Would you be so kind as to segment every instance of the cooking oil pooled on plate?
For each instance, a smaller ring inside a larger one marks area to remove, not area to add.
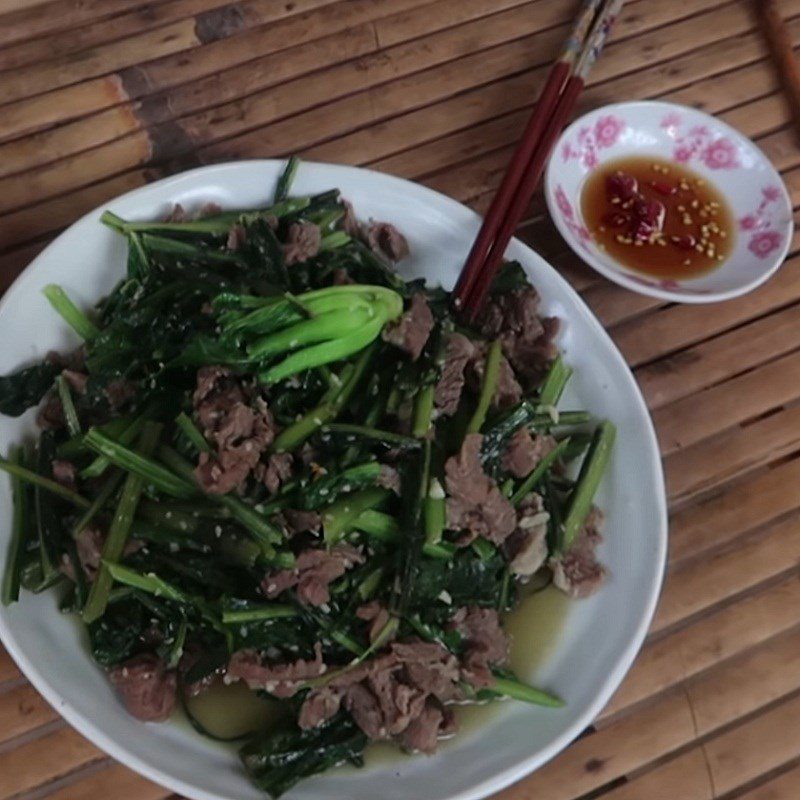
[[[219,680],[206,691],[194,697],[186,698],[186,709],[205,731],[223,744],[228,744],[237,752],[243,738],[258,730],[265,730],[278,724],[286,718],[286,711],[281,703],[264,698],[248,688],[244,681],[227,684]]]

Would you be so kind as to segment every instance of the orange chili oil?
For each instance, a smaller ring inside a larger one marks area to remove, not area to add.
[[[721,265],[734,249],[735,227],[732,213],[725,199],[712,183],[678,163],[646,157],[630,157],[607,162],[590,174],[582,190],[581,203],[584,222],[598,246],[623,265],[636,271],[661,278],[682,279],[697,277]]]

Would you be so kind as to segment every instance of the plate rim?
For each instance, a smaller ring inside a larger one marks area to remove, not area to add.
[[[572,299],[594,334],[605,340],[612,357],[622,369],[644,424],[650,464],[658,491],[653,501],[657,511],[658,528],[654,558],[657,568],[656,577],[649,589],[646,603],[642,607],[635,633],[619,653],[600,690],[571,724],[548,744],[511,766],[460,792],[447,793],[448,800],[478,800],[493,792],[499,791],[542,766],[563,750],[594,720],[624,679],[643,643],[653,617],[663,585],[667,560],[668,534],[668,511],[662,461],[652,418],[641,391],[629,366],[614,342],[580,295],[547,259],[515,237],[508,246],[512,249],[521,248],[550,271],[555,281]],[[70,726],[111,757],[145,777],[170,790],[198,800],[228,800],[215,792],[211,792],[165,772],[129,750],[62,698],[57,688],[21,650],[4,616],[0,612],[0,640],[24,676]],[[274,167],[285,163],[285,159],[270,158],[229,161],[198,167],[169,176],[118,195],[83,215],[64,230],[25,267],[0,299],[0,314],[35,272],[37,264],[44,260],[73,228],[120,201],[134,199],[153,190],[179,186],[182,181],[233,169]],[[345,173],[366,174],[377,180],[423,192],[439,203],[457,205],[475,220],[481,220],[477,213],[459,201],[413,181],[366,168],[304,159],[307,168],[324,167]]]

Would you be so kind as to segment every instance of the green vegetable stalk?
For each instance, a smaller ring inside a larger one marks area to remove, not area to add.
[[[126,479],[114,517],[109,528],[102,552],[103,562],[117,562],[122,556],[130,531],[138,502],[145,485],[145,478],[132,472]],[[88,624],[99,618],[104,613],[114,578],[107,566],[101,566],[83,610],[83,620]],[[144,459],[155,449],[162,429],[158,423],[146,422],[140,438],[138,457]]]
[[[570,444],[570,438],[568,437],[559,442],[547,455],[546,454],[510,497],[510,502],[516,507],[537,485],[568,448]]]
[[[364,350],[354,364],[347,365],[339,376],[339,385],[332,386],[325,395],[320,404],[304,415],[301,419],[284,429],[276,438],[272,446],[273,451],[278,452],[291,451],[298,447],[319,428],[336,418],[348,402],[365,375],[374,354],[374,348],[369,348]]]
[[[59,375],[56,381],[57,390],[61,402],[68,431],[71,436],[78,436],[81,432],[80,424],[73,400],[69,385],[64,375]]]
[[[53,307],[79,336],[88,341],[92,339],[99,333],[98,329],[81,310],[77,308],[60,286],[51,283],[43,289],[43,293]]]
[[[19,597],[20,583],[20,578],[25,552],[25,542],[27,538],[30,523],[29,516],[29,505],[26,487],[19,476],[12,476],[13,517],[2,587],[2,605],[8,605],[17,601]],[[22,447],[14,447],[9,454],[9,463],[21,465],[24,452]]]
[[[587,516],[611,455],[617,429],[610,421],[604,421],[598,426],[588,452],[581,467],[576,486],[570,496],[566,515],[563,525],[563,550],[568,550],[572,544]]]
[[[466,433],[478,433],[482,428],[492,400],[496,392],[499,378],[502,350],[500,341],[496,340],[491,343],[486,357],[483,380],[476,409],[467,426]]]

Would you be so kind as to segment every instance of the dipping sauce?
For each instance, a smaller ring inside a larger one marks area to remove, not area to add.
[[[720,266],[731,253],[735,244],[735,226],[732,213],[725,199],[711,183],[684,166],[674,162],[646,157],[631,157],[606,162],[589,176],[582,191],[581,202],[583,219],[595,242],[619,263],[636,271],[661,278],[682,279],[697,277]]]

